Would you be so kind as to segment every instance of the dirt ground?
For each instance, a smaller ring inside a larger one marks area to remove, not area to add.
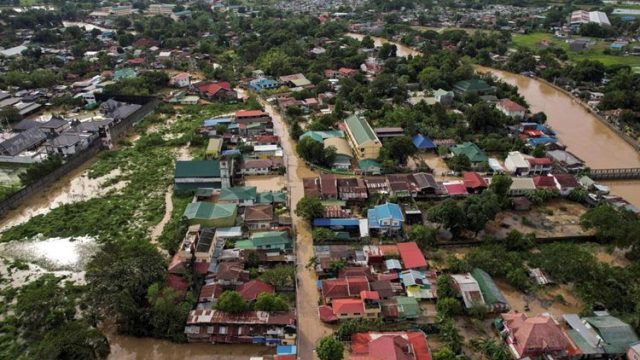
[[[557,319],[561,319],[562,314],[579,313],[582,307],[581,301],[574,296],[568,285],[559,285],[549,286],[532,295],[524,294],[503,281],[494,279],[498,287],[511,307],[513,311],[523,312],[530,316],[535,316],[544,313],[548,313]],[[529,307],[529,311],[525,311],[526,303]]]
[[[499,237],[504,237],[509,232],[513,230],[517,230],[523,233],[529,233],[533,232],[539,237],[571,236],[572,235],[586,235],[592,233],[582,229],[579,223],[579,217],[588,210],[582,205],[564,200],[558,199],[538,207],[534,207],[530,210],[526,211],[514,211],[514,210],[502,212],[492,221],[487,226],[485,232],[488,234]]]
[[[444,160],[435,153],[430,152],[428,153],[419,153],[408,159],[407,166],[412,169],[418,168],[421,163],[424,163],[434,170],[433,174],[437,177],[441,176],[449,171],[449,169]]]
[[[277,191],[281,191],[285,186],[285,177],[282,175],[257,175],[253,176],[245,176],[245,186],[256,186],[258,192]]]

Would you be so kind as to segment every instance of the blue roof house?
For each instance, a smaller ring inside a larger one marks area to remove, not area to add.
[[[255,79],[249,82],[249,83],[248,87],[252,90],[259,92],[263,91],[264,90],[274,89],[278,87],[278,83],[275,80],[271,79],[263,78],[259,78],[261,79]]]
[[[427,137],[420,134],[418,134],[413,137],[412,141],[415,146],[418,150],[432,150],[436,149],[436,146],[431,139]]]
[[[389,233],[393,233],[401,230],[404,222],[404,217],[399,205],[392,203],[385,203],[387,204],[378,205],[367,211],[368,225],[370,230],[374,230],[381,234]]]

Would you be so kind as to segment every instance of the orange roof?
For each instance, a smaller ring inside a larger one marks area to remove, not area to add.
[[[476,172],[465,172],[463,175],[463,180],[466,188],[476,189],[479,188],[488,188],[487,184],[483,178]]]
[[[332,308],[334,314],[355,314],[353,313],[364,314],[364,305],[362,299],[336,299],[332,301]]]
[[[366,359],[373,360],[431,360],[432,358],[426,338],[423,332],[419,331],[409,331],[405,332],[380,332],[358,333],[352,335],[352,354],[349,360],[362,360]]]
[[[398,243],[397,246],[405,269],[422,268],[427,266],[426,260],[421,251],[415,242],[407,242],[405,243]]]
[[[236,112],[236,117],[253,117],[268,116],[268,114],[263,111],[259,110],[243,110]]]

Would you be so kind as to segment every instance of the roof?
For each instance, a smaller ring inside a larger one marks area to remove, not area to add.
[[[436,146],[431,139],[427,137],[420,134],[416,134],[412,139],[413,144],[419,149],[434,149],[437,147]]]
[[[519,354],[527,352],[532,353],[568,350],[573,347],[568,337],[554,320],[547,316],[528,317],[522,313],[508,313],[501,315],[506,325],[511,331],[515,341],[514,345]]]
[[[14,156],[38,144],[43,142],[46,138],[46,136],[42,130],[38,128],[31,128],[12,137],[0,143],[0,149],[1,153],[6,154],[10,156]]]
[[[499,106],[505,110],[511,112],[522,112],[526,111],[526,108],[515,102],[509,99],[504,98],[506,99],[500,99],[498,103]]]
[[[484,80],[478,79],[468,79],[470,80],[465,80],[457,82],[454,86],[455,89],[464,92],[482,92],[490,90],[492,87],[487,84]]]
[[[510,191],[521,190],[535,190],[536,187],[534,182],[532,178],[524,177],[513,177],[512,179],[512,183],[510,187]]]
[[[223,90],[227,90],[227,91],[231,90],[230,84],[228,82],[222,81],[224,82],[216,82],[203,84],[198,86],[198,90],[203,93],[207,94],[209,96],[215,96],[219,91]]]
[[[338,317],[335,316],[333,309],[331,306],[323,305],[318,307],[319,315],[320,319],[325,322],[334,322],[338,320]]]
[[[266,232],[258,232],[251,235],[250,240],[255,246],[280,245],[282,244],[287,245],[291,244],[291,240],[287,232],[283,231],[270,231]]]
[[[397,244],[403,264],[405,269],[422,268],[427,266],[426,260],[421,251],[415,242],[407,242],[403,243],[399,243]]]
[[[321,280],[321,290],[323,298],[336,299],[358,296],[362,290],[370,290],[369,285],[369,280],[364,276],[357,276],[353,277],[334,279]]]
[[[412,176],[417,186],[421,189],[429,188],[436,189],[438,188],[438,185],[433,175],[428,173],[420,172],[422,173],[416,173],[412,174]]]
[[[464,186],[467,188],[475,189],[482,188],[487,188],[488,186],[485,180],[476,172],[465,172],[463,175]]]
[[[228,313],[218,310],[207,310],[200,309],[190,311],[187,320],[187,325],[204,324],[256,324],[279,325],[295,325],[295,314],[291,311],[287,312],[271,313],[260,311],[250,311],[243,313],[236,314]]]
[[[556,187],[554,179],[552,176],[535,176],[534,178],[533,176],[533,181],[537,189],[538,188],[554,188]]]
[[[551,165],[551,163],[552,163],[550,159],[545,157],[539,158],[535,158],[531,157],[533,158],[528,158],[527,160],[531,166],[542,165],[542,166],[547,165]]]
[[[456,195],[464,195],[468,194],[467,189],[464,183],[462,182],[446,182],[448,183],[443,183],[443,185],[449,195],[455,196]]]
[[[503,304],[508,304],[506,300],[501,292],[491,277],[491,276],[481,269],[476,268],[472,270],[471,274],[478,284],[483,294],[484,299],[486,304],[490,305],[498,303]]]
[[[371,170],[372,168],[379,169],[381,168],[381,164],[377,161],[372,159],[366,159],[362,160],[358,160],[358,168],[364,171]]]
[[[246,221],[273,221],[273,206],[269,204],[262,204],[260,205],[255,205],[246,207],[244,216]]]
[[[325,148],[332,146],[336,148],[336,154],[353,158],[353,154],[349,145],[345,138],[337,137],[332,137],[324,139],[324,144]]]
[[[313,226],[325,226],[329,227],[338,226],[359,226],[359,219],[355,218],[316,218],[313,222]]]
[[[216,204],[208,202],[194,202],[188,204],[184,212],[183,216],[189,219],[209,219],[224,218],[232,216],[235,216],[238,207],[234,204]]]
[[[219,200],[222,201],[237,201],[256,200],[257,196],[257,188],[254,186],[243,186],[241,187],[237,187],[223,188],[220,193]]]
[[[355,313],[362,314],[364,313],[364,304],[362,299],[336,299],[332,301],[332,307],[334,314],[351,314]]]
[[[273,286],[262,281],[257,279],[253,279],[248,282],[241,285],[236,290],[245,301],[255,301],[259,294],[263,293],[267,293],[272,294],[275,292]]]
[[[286,200],[286,194],[283,192],[274,192],[271,191],[267,192],[257,193],[257,202],[260,203],[284,203]]]
[[[243,110],[235,112],[236,118],[241,117],[254,117],[269,116],[268,114],[261,110]]]
[[[487,155],[475,144],[470,142],[466,142],[461,144],[456,145],[451,148],[451,152],[457,155],[463,155],[467,156],[472,163],[485,162],[488,160]]]
[[[370,228],[376,228],[380,227],[380,219],[387,219],[396,220],[402,222],[404,221],[404,217],[399,206],[393,203],[384,203],[386,204],[377,205],[372,209],[368,209],[367,214],[368,222]]]
[[[513,151],[508,153],[507,159],[504,161],[508,160],[517,168],[529,168],[530,165],[528,161],[526,161],[525,155],[518,151]]]
[[[349,129],[354,138],[354,139],[358,146],[359,146],[368,142],[373,142],[378,143],[380,142],[375,133],[369,124],[366,120],[356,115],[352,115],[345,119],[345,124]]]
[[[210,138],[208,142],[208,143],[206,151],[207,154],[213,154],[218,153],[221,151],[223,143],[223,139],[221,138]]]
[[[604,315],[602,316],[586,317],[582,319],[592,326],[604,341],[604,347],[607,353],[620,354],[625,353],[631,344],[637,342],[638,338],[630,325],[611,315]]]
[[[570,166],[573,165],[582,165],[584,162],[571,153],[563,150],[552,150],[548,152],[547,151],[547,155],[553,160],[563,163]]]
[[[569,174],[565,173],[555,173],[551,175],[555,178],[555,179],[558,184],[562,187],[569,188],[574,188],[579,186],[579,184],[577,180],[574,175]]]
[[[351,338],[351,346],[352,354],[350,360],[403,360],[407,359],[412,360],[430,360],[432,359],[428,344],[424,333],[420,331],[407,331],[405,332],[380,332],[358,333],[353,334]]]
[[[416,298],[404,296],[396,296],[392,298],[396,301],[398,307],[399,315],[405,318],[413,318],[417,317],[421,315],[422,311],[418,302]]]
[[[328,130],[326,131],[308,131],[302,134],[299,138],[299,140],[300,140],[306,137],[309,137],[319,142],[323,142],[324,139],[336,137],[342,138],[344,137],[344,133],[342,131],[338,130]]]
[[[52,146],[56,148],[60,148],[72,146],[77,144],[81,142],[82,138],[78,134],[72,133],[63,133],[53,139],[49,140],[49,142]]]
[[[176,161],[175,175],[173,176],[176,178],[209,177],[220,177],[220,163],[216,160],[190,160],[188,161]]]

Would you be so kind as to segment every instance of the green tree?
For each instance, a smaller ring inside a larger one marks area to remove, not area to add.
[[[465,155],[463,154],[454,154],[449,160],[448,158],[447,164],[450,169],[454,171],[461,172],[459,171],[469,170],[471,167],[471,162],[469,158]]]
[[[320,243],[335,239],[335,235],[333,231],[329,229],[325,228],[314,228],[312,232],[312,237],[315,243],[316,242],[320,242]]]
[[[395,137],[385,142],[382,147],[380,152],[379,161],[392,160],[398,164],[402,165],[406,164],[408,158],[417,152],[417,150],[410,137],[405,136],[400,137]]]
[[[495,218],[500,209],[499,203],[496,195],[492,191],[488,190],[479,195],[473,195],[466,198],[462,205],[462,210],[465,215],[464,227],[469,230],[474,231],[476,236],[480,231],[484,229],[487,223]]]
[[[0,109],[0,124],[10,124],[14,123],[19,122],[22,118],[18,109],[13,106],[7,106]]]
[[[442,274],[437,277],[437,289],[438,297],[449,298],[454,298],[458,295],[454,289],[454,283],[453,279],[450,275]]]
[[[465,215],[462,210],[458,205],[455,200],[449,198],[430,208],[427,212],[427,220],[438,223],[453,232],[457,232],[463,224],[465,220]]]
[[[421,225],[414,225],[411,230],[409,234],[409,238],[417,243],[420,248],[424,249],[428,247],[436,244],[437,229],[432,228]]]
[[[283,296],[276,294],[264,293],[260,293],[257,298],[254,306],[256,310],[271,312],[275,312],[288,311],[289,307],[286,301]]]
[[[453,360],[457,359],[457,358],[455,354],[449,347],[445,346],[441,346],[434,354],[434,360]]]
[[[162,288],[158,283],[151,285],[147,292],[147,299],[150,305],[150,315],[149,322],[152,327],[152,336],[158,338],[167,338],[178,342],[185,341],[184,327],[188,314],[192,307],[193,298],[189,292],[187,295],[187,301],[181,302],[177,297],[177,295],[173,289],[166,287]]]
[[[344,347],[343,343],[339,341],[339,340],[332,336],[328,336],[321,339],[316,349],[316,352],[320,360],[343,360]]]
[[[456,298],[450,297],[444,297],[438,296],[436,304],[436,308],[438,312],[438,315],[446,317],[450,317],[454,316],[461,315],[463,311],[462,307],[460,303]]]
[[[309,221],[311,221],[316,218],[321,218],[324,214],[324,207],[321,202],[317,197],[313,197],[305,196],[300,200],[296,206],[295,214]]]
[[[272,285],[277,288],[290,287],[294,285],[295,277],[295,272],[293,266],[282,265],[278,265],[265,271],[260,277],[261,280]]]
[[[502,174],[493,175],[489,189],[495,193],[500,199],[505,199],[513,182],[512,178],[510,176]]]
[[[246,303],[239,293],[235,291],[231,291],[227,290],[221,294],[216,305],[216,309],[226,312],[235,314],[242,313],[248,310],[248,307]]]
[[[371,49],[375,47],[375,45],[374,40],[369,36],[367,35],[363,37],[363,38],[361,41],[361,46],[368,49]]]

